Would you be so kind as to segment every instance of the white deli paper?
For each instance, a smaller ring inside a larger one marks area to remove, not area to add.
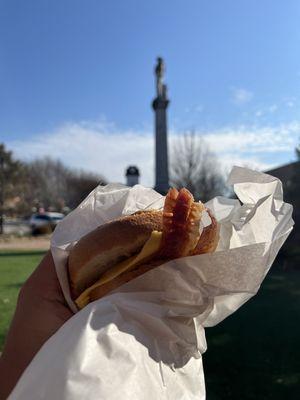
[[[174,260],[152,270],[119,288],[104,298],[90,304],[71,318],[41,349],[22,376],[9,399],[33,400],[38,399],[51,400],[108,399],[113,400],[194,399],[200,400],[205,399],[205,386],[201,355],[206,349],[204,328],[215,325],[231,314],[256,293],[284,241],[292,229],[292,206],[283,202],[281,183],[275,177],[235,166],[228,179],[240,201],[221,197],[212,200],[206,205],[212,210],[220,224],[220,241],[216,252]],[[151,189],[140,186],[129,188],[119,185],[110,185],[96,188],[81,205],[59,224],[53,235],[51,247],[59,278],[67,301],[72,309],[77,311],[70,297],[66,269],[66,263],[69,251],[81,237],[98,226],[119,216],[133,213],[138,210],[163,207],[164,198]]]

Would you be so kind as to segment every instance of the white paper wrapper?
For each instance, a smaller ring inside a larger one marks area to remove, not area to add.
[[[51,400],[108,399],[112,400],[195,399],[205,399],[205,386],[201,355],[206,349],[204,327],[215,325],[231,314],[255,294],[274,260],[281,246],[292,229],[292,206],[283,202],[281,183],[274,177],[246,169],[235,167],[232,172],[228,183],[233,185],[235,192],[243,204],[236,200],[218,197],[208,203],[221,225],[221,239],[216,253],[183,258],[169,262],[124,285],[108,296],[89,305],[72,318],[43,346],[21,378],[10,398],[26,400],[40,399]],[[164,198],[152,190],[137,186],[130,189],[119,184],[96,188],[79,207],[62,221],[54,232],[51,247],[60,281],[67,301],[72,309],[76,309],[70,297],[65,264],[71,247],[84,235],[99,225],[121,215],[129,214],[142,209],[163,207]]]

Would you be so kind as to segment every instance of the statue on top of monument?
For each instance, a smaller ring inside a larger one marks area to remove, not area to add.
[[[163,59],[160,57],[157,58],[157,63],[155,69],[156,79],[156,83],[157,97],[161,97],[166,98],[166,86],[167,85],[163,84],[163,80],[165,69],[165,65]]]

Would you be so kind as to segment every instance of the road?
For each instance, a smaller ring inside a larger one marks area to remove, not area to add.
[[[30,228],[28,224],[24,222],[14,221],[8,221],[10,222],[5,222],[3,228],[3,233],[6,234],[10,235],[12,234],[19,235],[23,235],[29,233],[30,233]]]

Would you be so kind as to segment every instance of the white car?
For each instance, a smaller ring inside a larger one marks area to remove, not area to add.
[[[33,214],[30,219],[29,222],[30,227],[33,234],[40,233],[48,233],[53,231],[58,223],[64,218],[64,214],[55,212],[43,212],[45,213],[41,213]]]

